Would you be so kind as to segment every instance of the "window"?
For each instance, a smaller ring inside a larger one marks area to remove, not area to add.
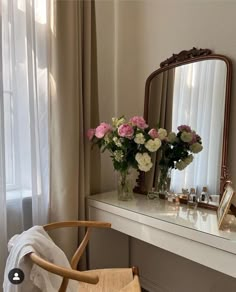
[[[17,164],[17,157],[16,153],[17,149],[17,131],[16,114],[17,116],[16,105],[14,99],[14,93],[13,89],[14,79],[15,76],[13,76],[15,66],[14,61],[14,53],[12,43],[13,43],[12,34],[12,25],[10,22],[6,21],[3,21],[3,41],[4,39],[3,48],[3,91],[4,105],[5,145],[5,153],[6,175],[6,187],[8,191],[14,189],[16,189],[19,183]],[[5,8],[5,12],[3,15],[4,20],[7,18],[6,11],[6,5]],[[8,13],[9,16],[9,10]]]
[[[2,0],[2,35],[3,51],[2,51],[4,106],[5,157],[7,198],[13,198],[17,192],[22,196],[28,195],[33,192],[39,195],[43,192],[42,188],[42,184],[47,185],[48,173],[48,82],[47,55],[47,45],[46,0]]]

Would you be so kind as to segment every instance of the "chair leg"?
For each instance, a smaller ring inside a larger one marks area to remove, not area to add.
[[[133,276],[134,275],[140,276],[139,275],[139,271],[138,267],[132,267]]]
[[[68,278],[63,278],[63,280],[60,287],[58,292],[65,292],[67,288],[69,280]]]

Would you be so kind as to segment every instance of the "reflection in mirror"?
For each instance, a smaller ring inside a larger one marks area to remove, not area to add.
[[[159,74],[152,74],[149,78],[146,85],[146,94],[148,93],[147,103],[148,100],[146,115],[147,123],[152,127],[162,127],[170,131],[176,132],[178,126],[183,124],[188,125],[202,137],[203,147],[203,151],[194,157],[194,161],[185,169],[181,171],[173,169],[171,176],[171,189],[176,193],[181,192],[182,188],[196,188],[199,195],[205,185],[207,187],[212,199],[218,200],[220,192],[220,182],[222,174],[222,169],[225,165],[225,160],[222,166],[222,155],[226,150],[223,146],[226,142],[227,133],[225,133],[225,119],[230,118],[225,116],[226,111],[224,107],[228,106],[228,101],[226,101],[229,84],[228,65],[224,58],[208,58],[201,60],[185,62],[186,64],[175,66],[169,66],[172,68],[155,71]],[[158,174],[158,157],[154,157],[156,164],[150,172],[145,175],[145,191],[150,190],[153,186],[156,187]]]
[[[178,125],[185,124],[189,125],[201,136],[204,146],[202,152],[194,158],[194,162],[182,171],[173,171],[172,182],[172,187],[180,192],[182,186],[185,188],[196,187],[201,191],[204,186],[207,186],[210,194],[220,194],[220,181],[221,159],[223,136],[224,114],[226,79],[226,74],[227,70],[225,62],[221,60],[207,60],[178,67],[175,70],[175,79],[173,97],[173,104],[172,129],[175,131]]]

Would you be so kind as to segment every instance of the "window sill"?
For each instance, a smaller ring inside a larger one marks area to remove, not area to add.
[[[21,198],[21,199],[25,198],[32,197],[32,191],[28,189],[22,189],[24,190],[18,189],[14,190],[11,190],[6,192],[6,199],[7,201],[14,200]]]

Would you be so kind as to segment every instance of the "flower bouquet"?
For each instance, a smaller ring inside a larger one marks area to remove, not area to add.
[[[182,170],[188,166],[194,159],[193,154],[199,153],[203,148],[202,144],[201,137],[187,125],[182,125],[177,128],[178,130],[177,134],[173,132],[171,132],[163,139],[161,149],[161,157],[159,163],[159,171],[157,187],[159,193],[164,193],[168,192],[170,185],[170,175],[171,169],[176,168],[174,169]]]
[[[157,130],[153,128],[151,130],[143,118],[139,116],[135,116],[127,121],[125,117],[117,118],[112,118],[112,125],[102,122],[98,127],[88,130],[87,135],[89,139],[92,143],[100,148],[103,153],[106,150],[110,152],[114,168],[118,172],[120,177],[118,183],[118,198],[122,200],[127,200],[132,199],[132,186],[128,178],[131,168],[146,172],[150,170],[153,165],[150,154],[158,150],[162,144],[161,137],[163,136],[162,129]]]

